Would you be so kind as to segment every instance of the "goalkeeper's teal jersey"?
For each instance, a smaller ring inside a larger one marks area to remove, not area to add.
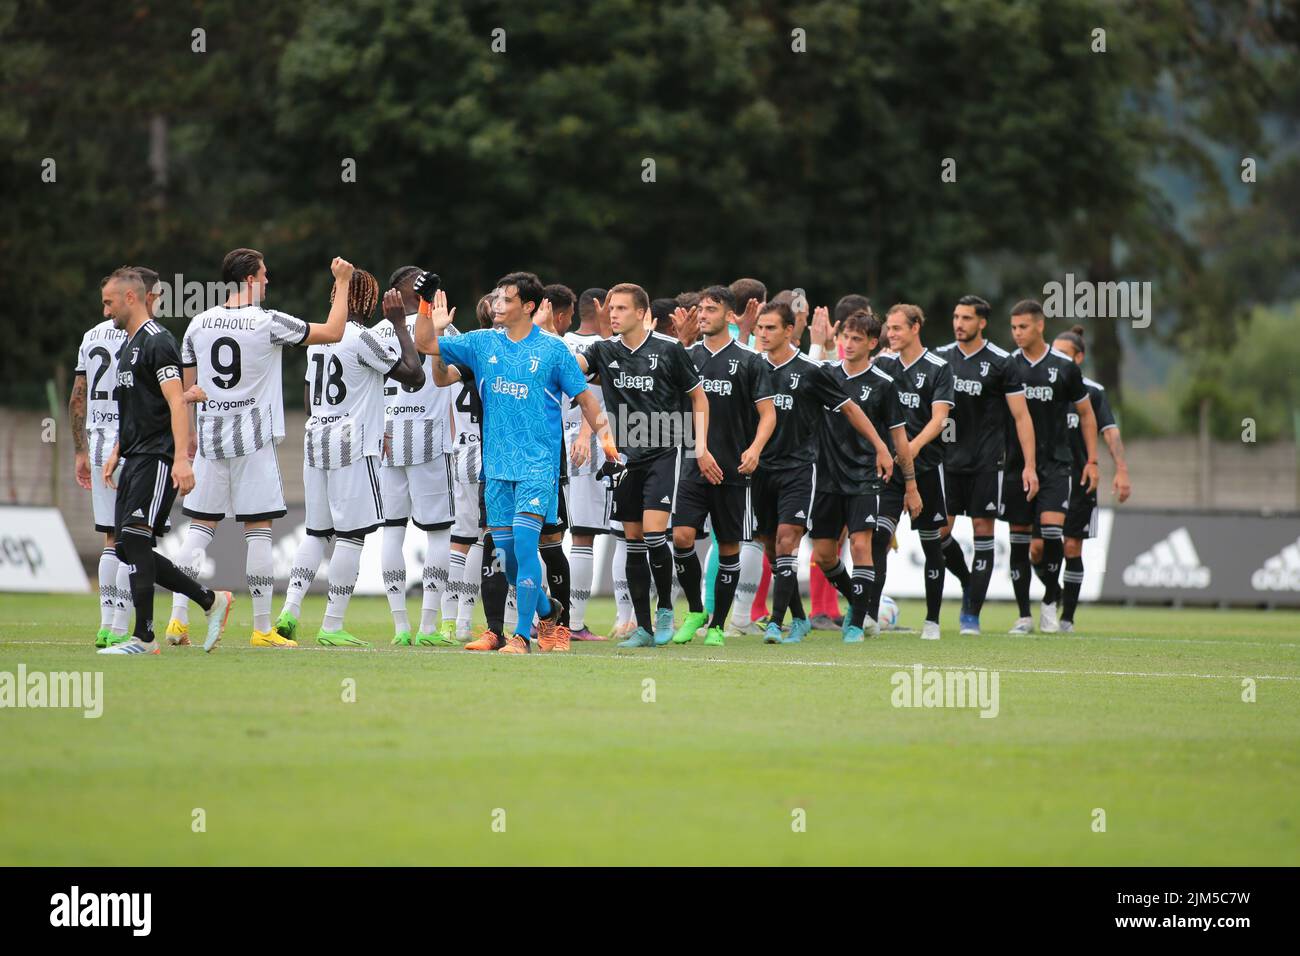
[[[514,343],[503,330],[478,330],[438,343],[445,362],[464,366],[472,372],[483,407],[482,437],[483,473],[486,478],[518,481],[542,475],[553,475],[558,482],[560,450],[562,446],[562,411],[566,396],[571,399],[588,388],[584,375],[561,338],[534,327],[524,339]]]

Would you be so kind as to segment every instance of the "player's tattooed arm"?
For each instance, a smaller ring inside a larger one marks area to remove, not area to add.
[[[875,448],[878,476],[886,482],[891,478],[893,470],[893,461],[888,448],[880,437],[873,424],[860,407],[850,399],[839,406],[838,411],[843,414],[853,428]]]
[[[1131,487],[1124,448],[1119,428],[1116,426],[1105,429],[1102,434],[1107,444],[1115,465],[1115,473],[1112,485],[1112,491],[1119,503],[1124,503],[1129,497],[1131,493]]]
[[[1079,415],[1079,427],[1085,443],[1087,458],[1080,480],[1085,490],[1091,493],[1095,491],[1099,484],[1097,441],[1097,424],[1090,398],[1085,397],[1075,405]]]
[[[915,465],[907,435],[905,426],[901,424],[891,428],[891,435],[897,452],[896,456],[905,487],[903,504],[905,509],[911,517],[915,518],[920,512],[922,504],[915,478]]]
[[[383,313],[393,328],[400,350],[400,355],[396,364],[389,370],[388,377],[402,385],[414,389],[423,387],[426,378],[421,358],[416,349],[406,322],[405,309],[401,292],[391,288],[385,292],[383,299]]]
[[[1022,489],[1026,495],[1026,500],[1033,500],[1037,493],[1039,485],[1036,464],[1036,445],[1033,424],[1024,393],[1005,395],[1007,404],[1014,421],[1018,440],[1021,447],[1024,464],[1022,471]]]
[[[84,489],[90,489],[91,485],[85,428],[86,410],[87,382],[85,374],[75,375],[68,406],[68,410],[73,438],[75,457],[75,474],[78,484]]]
[[[756,471],[762,452],[774,431],[776,422],[775,404],[771,396],[756,402],[759,418],[753,442],[742,452],[738,468],[740,474],[751,475]]]

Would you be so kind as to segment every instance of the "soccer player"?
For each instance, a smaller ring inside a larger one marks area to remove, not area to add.
[[[269,282],[265,259],[259,251],[242,247],[226,254],[222,264],[222,281],[231,292],[225,302],[192,318],[181,344],[185,388],[198,384],[208,398],[198,406],[193,456],[195,487],[184,499],[183,513],[192,519],[183,548],[187,573],[196,578],[217,524],[228,516],[243,524],[246,543],[246,580],[253,606],[252,647],[275,646],[284,640],[272,629],[271,612],[274,584],[272,521],[287,514],[275,445],[284,437],[281,362],[282,347],[336,342],[343,335],[346,316],[342,302],[323,323],[311,323],[262,306]],[[176,593],[166,633],[168,644],[189,645],[187,599],[183,593]]]
[[[753,495],[758,537],[773,568],[771,616],[764,632],[764,643],[798,643],[812,630],[799,595],[796,564],[799,545],[811,522],[823,409],[845,415],[850,427],[877,450],[876,472],[887,479],[894,469],[891,454],[866,416],[839,384],[828,366],[808,360],[794,345],[795,315],[788,305],[771,301],[760,309],[755,336],[770,365],[777,422],[773,437],[764,448],[754,482]],[[782,623],[787,609],[792,615],[789,633],[783,637]]]
[[[811,526],[814,561],[831,584],[849,601],[850,609],[841,630],[844,643],[862,643],[866,633],[879,634],[879,627],[869,612],[874,583],[872,541],[882,484],[876,473],[877,449],[862,437],[845,415],[823,411]],[[895,452],[905,489],[903,505],[913,518],[921,508],[905,424],[893,378],[873,365],[871,356],[881,338],[881,323],[869,308],[852,313],[838,322],[837,342],[845,358],[825,364],[842,391],[858,406]],[[854,568],[851,575],[842,564],[842,536],[847,531]]]
[[[600,411],[574,358],[560,339],[535,326],[532,318],[543,301],[543,285],[533,273],[515,272],[499,279],[493,301],[495,329],[474,331],[453,339],[441,340],[439,334],[451,321],[441,289],[435,296],[432,313],[417,320],[416,339],[419,350],[431,356],[431,371],[440,386],[460,380],[450,365],[464,365],[472,372],[483,406],[483,453],[487,523],[496,550],[516,591],[518,609],[515,630],[498,651],[515,654],[529,653],[531,624],[538,617],[538,643],[544,651],[568,649],[568,631],[558,623],[563,608],[541,589],[541,567],[538,550],[541,527],[558,519],[558,476],[562,431],[562,396],[578,400],[594,429],[601,430]]]
[[[639,628],[617,646],[628,648],[663,646],[673,638],[672,590],[674,561],[667,534],[677,484],[678,462],[686,439],[687,421],[694,421],[693,450],[701,474],[714,485],[722,482],[722,473],[708,448],[708,402],[695,368],[679,340],[647,329],[650,301],[644,289],[630,282],[613,286],[607,299],[613,339],[594,343],[576,359],[583,371],[600,380],[607,414],[614,417],[617,451],[625,455],[627,472],[613,489],[613,517],[622,522],[627,544],[627,581]],[[650,608],[651,578],[657,593],[657,610],[652,618]],[[683,413],[683,400],[691,401],[690,419]]]
[[[1025,464],[1019,442],[1008,441],[1008,457],[1003,496],[1004,504],[1002,518],[1010,524],[1010,568],[1019,614],[1010,634],[1029,634],[1033,629],[1029,600],[1031,531],[1036,519],[1044,540],[1042,559],[1046,579],[1038,626],[1045,634],[1059,631],[1056,605],[1060,595],[1059,573],[1063,555],[1063,524],[1073,495],[1073,463],[1066,417],[1072,406],[1078,412],[1086,458],[1080,473],[1084,492],[1094,492],[1098,482],[1096,447],[1097,421],[1078,364],[1065,354],[1050,348],[1044,337],[1045,320],[1041,305],[1036,300],[1021,300],[1011,310],[1011,332],[1018,349],[1012,354],[1018,379],[1023,383],[1035,439],[1039,492],[1031,501],[1020,473]]]
[[[455,389],[439,387],[426,372],[417,386],[396,377],[385,383],[385,431],[379,476],[385,517],[382,544],[382,576],[394,625],[393,646],[457,646],[455,616],[442,615],[445,594],[449,591],[452,569],[463,573],[464,554],[455,566],[450,556],[450,532],[455,516],[452,454],[447,450],[451,440],[451,403]],[[410,264],[393,272],[388,286],[398,292],[405,313],[400,323],[387,316],[369,330],[386,346],[402,347],[397,326],[404,325],[410,341],[422,299],[413,292],[414,281],[426,271]],[[407,575],[404,544],[409,521],[425,533],[426,545],[422,577],[422,611],[417,634],[412,638],[406,604]]]
[[[707,398],[712,441],[709,447],[722,474],[722,483],[707,481],[694,458],[687,456],[682,465],[672,517],[673,556],[677,575],[688,604],[688,613],[672,638],[674,643],[690,643],[699,628],[707,626],[705,645],[723,646],[724,628],[737,589],[740,542],[751,538],[753,526],[749,480],[776,425],[771,374],[762,356],[731,338],[730,328],[735,319],[736,302],[727,286],[711,286],[703,291],[699,304],[699,320],[703,338],[687,350]],[[702,572],[695,546],[696,534],[707,518],[717,539],[718,568],[712,616],[705,612],[702,594]]]
[[[953,378],[950,364],[924,347],[920,336],[925,319],[921,307],[911,304],[896,304],[887,312],[885,328],[890,352],[877,357],[875,365],[894,379],[906,427],[922,509],[911,521],[921,540],[925,558],[924,566],[927,609],[921,637],[928,640],[940,639],[939,621],[945,572],[939,531],[947,521],[944,482],[944,447],[938,439],[953,404]],[[873,546],[876,592],[872,600],[872,617],[876,617],[886,575],[888,550],[903,506],[904,489],[901,477],[897,475],[883,489]]]
[[[1084,573],[1082,553],[1083,540],[1096,535],[1097,491],[1072,494],[1063,526],[1064,544],[1063,598],[1059,626],[1062,633],[1074,632],[1074,618]],[[1112,489],[1119,503],[1125,502],[1132,493],[1122,439],[1103,386],[1085,376],[1083,382],[1088,391],[1100,435],[1104,438],[1115,465]],[[1086,352],[1083,327],[1076,325],[1070,330],[1059,334],[1053,343],[1053,349],[1067,355],[1082,367]],[[1087,453],[1080,427],[1080,414],[1070,411],[1067,415],[1067,425],[1075,475],[1081,474],[1087,460]],[[1041,565],[1043,539],[1039,536],[1032,539],[1030,557],[1037,570]]]
[[[306,502],[306,534],[295,555],[283,608],[274,626],[286,646],[295,646],[303,597],[322,563],[326,539],[335,538],[328,571],[329,583],[326,613],[315,638],[321,646],[370,646],[343,628],[345,613],[357,579],[365,536],[385,522],[379,462],[384,442],[385,378],[417,390],[424,384],[425,373],[406,325],[402,294],[393,288],[384,295],[384,314],[396,332],[392,340],[382,339],[364,325],[373,314],[378,296],[378,281],[368,272],[357,269],[346,283],[338,273],[332,293],[332,310],[344,298],[348,319],[340,342],[309,347],[303,401],[309,414],[304,437],[304,486]]]
[[[610,533],[611,492],[608,483],[596,476],[606,461],[594,433],[583,424],[581,409],[570,402],[564,410],[564,427],[569,459],[568,506],[571,540],[570,561],[572,602],[569,625],[572,639],[580,641],[604,641],[605,637],[591,631],[586,624],[586,609],[590,599],[594,575],[594,543],[597,535]],[[593,288],[585,291],[578,301],[579,329],[566,331],[562,338],[572,354],[584,354],[592,344],[602,340],[595,318],[595,306],[608,295],[607,290]],[[604,404],[601,390],[592,391],[603,412]],[[631,603],[627,600],[628,620],[631,620]],[[616,533],[622,541],[620,529]]]
[[[979,635],[979,618],[992,574],[994,554],[994,525],[1001,502],[1007,439],[1007,410],[1010,414],[1023,463],[1019,478],[1026,500],[1032,501],[1038,489],[1033,426],[1017,371],[1009,353],[985,339],[983,333],[991,313],[990,304],[976,295],[967,295],[958,300],[953,313],[954,342],[934,350],[951,366],[955,401],[951,413],[956,441],[947,441],[943,469],[948,520],[941,532],[945,567],[956,575],[964,591],[959,623],[961,635]],[[968,570],[960,546],[951,535],[956,515],[969,515],[974,535],[974,562]]]
[[[544,525],[541,532],[539,550],[547,580],[549,596],[558,599],[562,609],[558,623],[566,629],[572,639],[570,609],[572,601],[570,560],[563,547],[563,537],[570,526],[569,511],[569,460],[566,434],[561,441],[559,449],[559,482],[556,523]],[[543,288],[543,303],[534,315],[534,323],[549,333],[563,337],[571,325],[575,301],[574,292],[563,284],[551,284]],[[564,404],[565,421],[576,409],[571,401]]]
[[[101,293],[105,316],[127,334],[118,363],[115,393],[120,417],[117,442],[105,459],[101,474],[107,487],[115,487],[113,475],[121,458],[122,469],[116,483],[114,531],[119,560],[131,567],[130,586],[136,616],[131,640],[99,649],[98,654],[117,655],[160,654],[152,629],[155,583],[173,591],[182,591],[204,609],[209,620],[203,648],[210,652],[222,636],[233,600],[231,592],[206,589],[153,549],[157,534],[162,532],[177,492],[186,493],[193,487],[193,471],[183,453],[189,442],[189,412],[182,388],[181,362],[174,336],[152,319],[142,269],[124,267],[113,272]]]
[[[73,384],[68,407],[75,452],[75,477],[81,487],[91,492],[94,529],[104,535],[105,545],[98,565],[101,617],[94,644],[98,649],[124,642],[131,598],[130,566],[118,560],[114,527],[115,490],[103,478],[102,470],[108,454],[117,442],[119,414],[114,392],[117,364],[127,334],[110,319],[104,319],[86,332],[79,346]],[[153,286],[147,279],[142,279],[147,289]],[[101,290],[110,281],[106,277],[101,284]]]

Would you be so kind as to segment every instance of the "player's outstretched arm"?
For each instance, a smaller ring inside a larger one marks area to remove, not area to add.
[[[1079,427],[1084,439],[1087,455],[1087,459],[1081,478],[1084,489],[1089,492],[1095,491],[1099,484],[1099,477],[1097,443],[1097,422],[1090,398],[1086,397],[1075,404],[1079,415]]]
[[[340,257],[336,257],[331,264],[331,271],[335,279],[333,302],[326,321],[322,323],[308,323],[308,335],[302,342],[303,346],[335,343],[342,339],[346,327],[347,315],[348,291],[355,266]]]
[[[91,484],[85,428],[87,393],[87,381],[84,373],[78,373],[74,378],[68,405],[69,420],[73,437],[76,481],[84,489],[90,490]]]
[[[1023,393],[1006,395],[1006,401],[1014,421],[1018,440],[1021,447],[1024,464],[1022,471],[1022,488],[1026,495],[1026,500],[1033,500],[1038,490],[1038,480],[1036,466],[1036,443],[1032,418],[1029,413],[1027,403]]]
[[[392,326],[400,349],[399,361],[389,370],[388,377],[402,385],[415,389],[423,387],[426,379],[420,356],[417,352],[406,323],[405,308],[401,293],[395,289],[390,289],[385,292],[382,303],[384,316]]]
[[[177,453],[172,468],[172,483],[181,495],[188,493],[194,487],[194,479],[191,465],[183,450],[188,449],[190,434],[190,422],[189,407],[185,400],[182,381],[178,377],[163,381],[160,385],[161,391],[170,409],[174,444]]]

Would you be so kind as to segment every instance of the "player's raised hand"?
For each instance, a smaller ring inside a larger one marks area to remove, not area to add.
[[[1032,501],[1038,493],[1039,487],[1039,480],[1035,468],[1027,466],[1022,470],[1022,489],[1026,496],[1026,501]]]
[[[761,304],[756,298],[752,298],[747,301],[744,311],[737,320],[741,343],[747,343],[758,317]]]
[[[406,313],[401,293],[397,289],[389,288],[384,294],[382,301],[382,306],[384,317],[395,326],[399,322],[404,322]]]
[[[336,280],[349,284],[355,268],[351,263],[340,257],[335,257],[331,264],[331,271]]]
[[[679,306],[674,310],[673,315],[674,328],[679,340],[686,347],[692,346],[699,337],[700,327],[698,306],[694,306],[689,309],[685,309]]]
[[[432,304],[431,319],[436,330],[440,333],[454,322],[455,308],[448,310],[445,290],[439,289],[433,296]]]
[[[80,451],[75,454],[75,477],[79,486],[86,490],[91,490],[91,477],[87,451]]]
[[[543,298],[533,315],[533,324],[538,327],[548,332],[555,333],[554,317],[551,303],[549,299]]]
[[[812,342],[822,347],[828,352],[833,348],[834,340],[834,334],[830,321],[828,307],[820,306],[814,310],[811,327],[812,331]]]
[[[612,328],[610,322],[610,302],[612,293],[607,292],[603,302],[593,296],[594,310],[594,317],[602,338],[609,338],[612,334]]]
[[[186,459],[182,458],[175,461],[172,470],[172,483],[180,495],[184,495],[193,489],[195,482],[192,467]]]

